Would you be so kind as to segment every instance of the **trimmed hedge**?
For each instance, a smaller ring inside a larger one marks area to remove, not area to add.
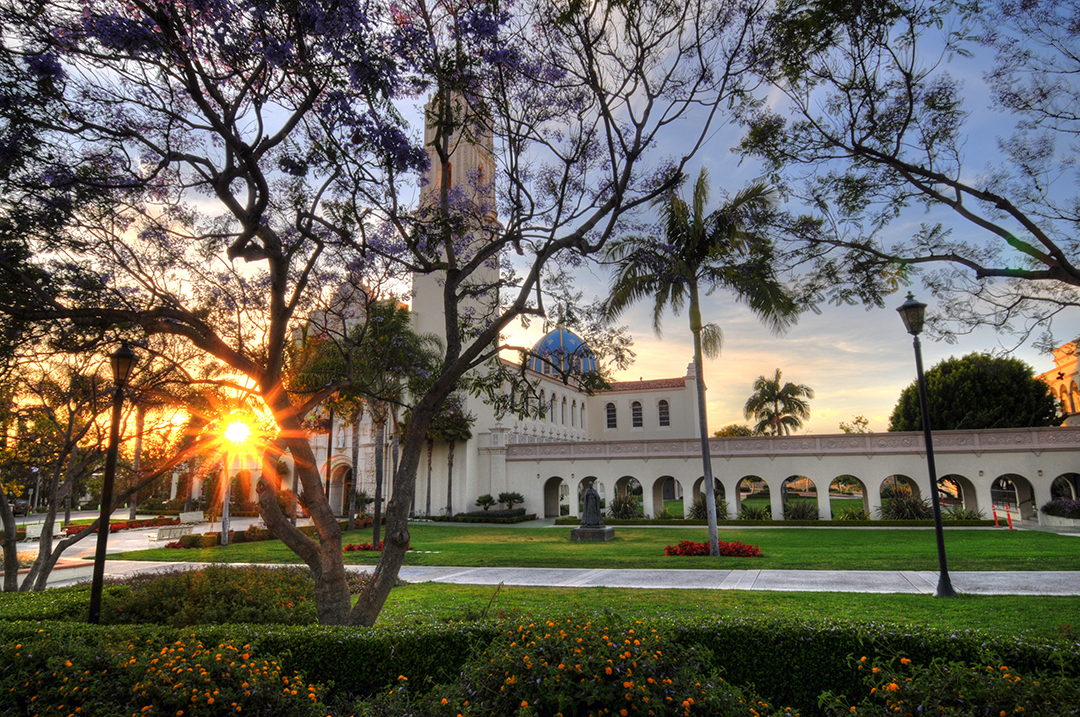
[[[723,519],[717,521],[717,525],[740,526],[749,528],[758,527],[826,527],[849,528],[884,527],[931,527],[935,526],[932,520],[881,520],[859,521],[824,520],[790,520],[768,521],[734,520]],[[616,519],[605,517],[603,523],[615,526],[671,526],[675,527],[690,526],[707,526],[707,520],[642,518],[634,519]],[[945,527],[995,527],[993,519],[986,520],[948,520],[944,522]],[[555,520],[555,525],[577,527],[582,520],[577,517],[562,517]]]
[[[496,524],[511,524],[536,520],[536,514],[527,514],[524,508],[507,509],[482,511],[473,511],[465,513],[460,513],[453,516],[432,516],[428,518],[435,522],[489,523]]]
[[[684,647],[703,647],[712,653],[713,666],[721,670],[724,679],[737,685],[753,685],[756,692],[776,703],[798,707],[806,714],[818,714],[817,697],[825,691],[855,697],[863,687],[849,657],[868,656],[870,660],[905,655],[918,665],[927,665],[934,659],[990,664],[986,660],[998,660],[1023,673],[1052,672],[1068,676],[1080,676],[1080,645],[1067,642],[993,636],[974,631],[922,630],[895,624],[724,617],[703,623],[676,619],[651,621],[637,629],[656,629]],[[414,688],[430,684],[454,682],[468,659],[483,651],[501,631],[518,623],[483,622],[417,626],[381,625],[370,629],[324,626],[234,625],[169,628],[145,625],[95,626],[71,622],[21,622],[0,622],[0,644],[32,644],[43,639],[92,645],[139,639],[149,647],[182,639],[250,646],[260,660],[274,655],[286,672],[298,671],[332,685],[328,698],[353,698],[393,687],[404,674]],[[628,623],[609,615],[590,618],[595,624],[615,630]],[[21,613],[57,614],[56,606],[38,605],[36,610],[21,609]],[[24,679],[17,666],[6,680]],[[86,598],[77,592],[80,609]]]

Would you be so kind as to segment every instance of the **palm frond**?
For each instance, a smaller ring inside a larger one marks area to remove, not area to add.
[[[723,341],[723,334],[721,329],[716,323],[709,323],[702,326],[701,333],[701,344],[703,354],[709,358],[718,358],[721,352]]]

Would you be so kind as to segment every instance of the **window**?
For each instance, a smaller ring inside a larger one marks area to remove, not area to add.
[[[576,417],[577,405],[575,400],[572,405],[570,414],[571,420],[571,427],[576,427]]]
[[[582,428],[586,428],[585,417],[585,406],[584,401],[580,408],[580,424],[579,424]]]
[[[638,400],[631,403],[632,423],[632,427],[637,428],[643,427],[643,422],[642,405]]]
[[[563,397],[561,405],[561,421],[562,425],[566,425],[567,402],[565,397]]]
[[[545,391],[541,389],[539,404],[541,408],[546,408],[546,398]]]
[[[669,403],[665,400],[661,400],[658,404],[658,412],[659,426],[664,427],[669,427],[670,425]]]
[[[613,429],[617,428],[616,408],[614,403],[608,403],[606,406],[606,425],[608,429]]]
[[[553,424],[556,420],[555,412],[556,402],[556,398],[554,394],[552,394],[550,399],[549,414],[550,420]]]

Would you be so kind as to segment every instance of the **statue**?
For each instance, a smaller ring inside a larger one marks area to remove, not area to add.
[[[591,481],[583,496],[583,511],[581,525],[571,530],[571,542],[605,542],[614,539],[614,528],[604,524],[602,513],[600,496],[595,486],[595,481]]]
[[[600,505],[600,496],[595,487],[595,482],[591,482],[584,494],[584,511],[582,521],[582,526],[599,526],[603,525],[603,520]]]

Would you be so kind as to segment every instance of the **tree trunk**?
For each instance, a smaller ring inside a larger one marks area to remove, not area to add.
[[[434,439],[428,438],[427,443],[427,475],[426,498],[426,509],[425,516],[431,517],[431,502],[432,480],[432,464],[434,443]]]
[[[0,519],[3,525],[3,557],[4,575],[3,592],[15,592],[18,588],[18,564],[16,539],[17,541],[17,527],[11,504],[0,482]]]
[[[141,404],[137,404],[136,409],[136,433],[131,473],[132,473],[132,485],[137,481],[140,463],[144,429],[145,413],[145,409]],[[129,520],[133,521],[136,519],[138,496],[138,492],[132,494],[130,501]]]
[[[331,405],[329,415],[329,426],[327,434],[327,446],[326,465],[325,472],[326,476],[325,489],[325,496],[329,505],[331,481],[331,464],[333,449],[333,436],[334,414],[333,406]]]
[[[447,489],[447,497],[446,512],[447,516],[452,516],[452,478],[454,457],[456,442],[451,440],[448,445],[448,466]]]
[[[385,415],[380,414],[375,425],[375,449],[374,453],[375,469],[375,482],[373,512],[373,549],[376,549],[382,539],[381,534],[382,508],[382,490],[384,478],[384,465]],[[379,410],[385,410],[384,406]]]
[[[195,475],[195,459],[193,458],[188,460],[186,485],[185,494],[184,512],[190,512],[192,507],[192,497]]]
[[[706,497],[706,505],[710,550],[710,556],[719,557],[718,533],[714,481],[712,470],[707,419],[701,340],[702,327],[697,287],[695,283],[691,282],[689,288],[690,299],[689,306],[690,327],[694,338],[694,350],[695,382],[697,390],[698,418]]]
[[[362,413],[362,407],[357,409],[352,419],[352,444],[351,448],[352,452],[352,482],[349,493],[348,510],[348,519],[347,530],[352,531],[355,527],[357,485],[359,480],[359,446],[360,424]]]

